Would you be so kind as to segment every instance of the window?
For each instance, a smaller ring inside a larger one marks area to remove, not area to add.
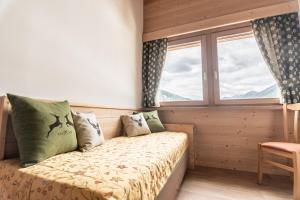
[[[168,49],[167,55],[163,72],[160,84],[159,100],[162,102],[177,102],[177,104],[191,102],[198,104],[204,101],[203,84],[203,80],[202,75],[203,71],[202,64],[202,54],[200,42],[199,41],[191,44],[178,46]]]
[[[268,67],[261,54],[252,32],[243,32],[239,33],[239,29],[235,31],[230,31],[218,33],[216,38],[217,42],[217,52],[214,53],[217,58],[217,68],[215,72],[216,80],[218,80],[216,91],[220,91],[216,95],[218,103],[242,103],[243,101],[247,103],[257,103],[270,102],[278,101],[279,95],[279,89]]]
[[[168,50],[160,84],[159,97],[162,106],[178,106],[203,105],[242,104],[246,105],[261,104],[278,104],[280,95],[278,86],[261,54],[250,25],[244,24],[225,27],[198,33],[192,33],[185,36],[177,36],[169,40]]]

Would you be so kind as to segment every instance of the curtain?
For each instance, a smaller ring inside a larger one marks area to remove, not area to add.
[[[159,106],[159,104],[156,98],[157,98],[157,94],[161,77],[162,71],[164,64],[167,52],[167,40],[165,37],[164,39],[160,39],[146,42],[143,45],[143,60],[142,71],[143,93],[143,107],[154,107]]]
[[[283,15],[271,17],[255,20],[251,22],[255,37],[261,52],[280,88],[281,89],[282,99],[284,103],[296,103],[300,102],[300,36],[299,19],[297,13],[291,13]]]

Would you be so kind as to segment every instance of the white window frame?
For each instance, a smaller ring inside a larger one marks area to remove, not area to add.
[[[221,37],[229,39],[238,35],[242,38],[252,33],[252,29],[249,22],[213,29],[211,30],[205,30],[200,32],[183,35],[170,38],[168,45],[168,50],[187,47],[197,43],[201,42],[202,62],[202,69],[203,91],[203,101],[170,101],[160,102],[161,107],[188,107],[211,106],[220,106],[224,105],[233,106],[245,106],[276,105],[280,105],[280,99],[278,98],[236,99],[232,99],[220,100],[219,82],[218,75],[219,77],[218,62],[217,39]]]
[[[232,99],[220,100],[219,76],[218,57],[217,40],[219,37],[223,37],[224,39],[228,38],[229,39],[234,37],[235,38],[239,37],[243,38],[247,37],[251,34],[253,34],[253,32],[250,26],[246,27],[229,30],[218,32],[212,34],[211,42],[212,46],[212,57],[213,73],[214,85],[213,89],[214,93],[214,103],[218,105],[247,105],[268,104],[279,104],[280,102],[279,98],[264,98],[258,99],[260,98],[254,99]]]
[[[187,48],[196,45],[201,44],[201,49],[202,71],[203,99],[202,101],[191,100],[189,101],[161,101],[160,104],[162,106],[195,106],[208,105],[208,97],[207,76],[207,62],[206,41],[206,36],[202,35],[199,36],[191,37],[173,41],[168,42],[168,50],[174,50],[180,48]]]

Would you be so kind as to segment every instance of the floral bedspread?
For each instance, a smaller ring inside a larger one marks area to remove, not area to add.
[[[72,152],[55,156],[44,161],[34,166],[26,168],[20,168],[20,161],[15,159],[0,161],[0,200],[41,200],[45,199],[50,200],[100,200],[104,199],[113,200],[154,200],[166,182],[170,174],[185,151],[187,147],[187,135],[183,133],[163,132],[137,137],[119,137],[108,141],[104,144],[95,148],[88,152]]]

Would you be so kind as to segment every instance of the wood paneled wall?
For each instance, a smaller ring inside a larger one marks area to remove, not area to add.
[[[298,7],[297,0],[221,0],[145,0],[144,5],[144,41],[149,40],[196,31],[242,22],[257,18],[297,11]]]
[[[227,107],[200,108],[172,109],[160,110],[160,117],[164,123],[192,123],[196,125],[196,131],[194,135],[195,165],[200,166],[212,167],[230,169],[245,171],[256,172],[257,166],[257,145],[259,142],[272,141],[282,141],[283,134],[282,121],[282,111],[280,106],[259,108],[260,107]],[[280,174],[284,174],[286,173],[270,167],[266,172],[269,173]]]

